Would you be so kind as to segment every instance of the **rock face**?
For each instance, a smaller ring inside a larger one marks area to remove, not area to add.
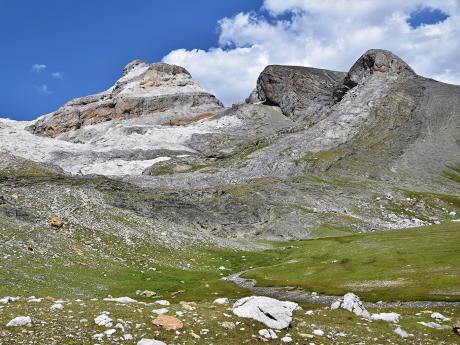
[[[247,101],[250,103],[255,103],[261,101],[281,107],[283,114],[296,120],[303,120],[310,124],[317,122],[321,116],[321,110],[334,104],[333,92],[342,80],[345,74],[341,72],[323,70],[314,68],[295,66],[290,66],[270,65],[265,68],[258,78],[256,90],[252,92]]]
[[[139,60],[135,60],[127,65],[123,71],[123,76],[109,89],[101,93],[72,100],[55,112],[41,118],[28,128],[33,134],[55,137],[62,133],[78,129],[84,126],[112,120],[120,120],[146,116],[154,116],[162,113],[183,114],[191,115],[220,109],[224,106],[217,98],[201,89],[193,80],[189,72],[185,69],[179,66],[162,63],[149,64]]]
[[[253,296],[249,297],[243,298],[235,302],[233,306],[233,313],[239,317],[250,318],[263,323],[268,327],[276,329],[283,329],[288,327],[292,320],[292,313],[299,307],[297,303],[285,301],[280,301],[272,298],[260,296]]]
[[[341,83],[334,92],[335,101],[340,101],[345,93],[359,84],[364,82],[368,77],[374,74],[385,74],[395,78],[399,76],[414,77],[415,73],[410,66],[390,51],[377,49],[373,49],[368,51],[357,60]]]
[[[371,317],[369,313],[363,305],[361,301],[358,296],[352,293],[346,293],[343,297],[339,299],[331,305],[331,309],[336,309],[340,308],[345,309],[357,315],[367,319]]]

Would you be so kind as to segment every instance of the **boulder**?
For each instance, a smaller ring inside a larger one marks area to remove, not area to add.
[[[30,316],[18,316],[9,321],[6,326],[9,327],[18,327],[22,326],[31,327],[32,325],[32,321]]]
[[[259,335],[266,339],[277,339],[278,337],[276,333],[271,329],[263,329],[258,331]]]
[[[446,317],[440,313],[438,312],[434,312],[431,314],[431,318],[441,321],[450,321],[451,319]]]
[[[331,309],[336,309],[340,308],[345,309],[352,312],[357,315],[367,319],[371,317],[369,313],[366,309],[358,296],[352,293],[347,293],[336,301],[331,305]]]
[[[372,314],[371,317],[372,320],[380,320],[397,323],[399,322],[400,314],[394,313],[395,312],[391,312],[389,313],[380,313]]]
[[[455,325],[454,325],[452,329],[454,333],[459,334],[460,336],[460,318]]]
[[[395,330],[394,328],[394,333],[395,333],[400,336],[400,337],[405,338],[409,337],[409,335],[406,331],[399,327],[398,326]]]
[[[159,315],[153,320],[152,321],[153,324],[161,327],[166,330],[177,330],[183,328],[183,323],[175,317],[173,316],[163,315]]]
[[[273,329],[283,329],[288,327],[292,320],[292,313],[299,307],[297,303],[286,301],[281,301],[272,298],[261,296],[252,296],[250,297],[242,298],[235,302],[233,306],[233,313],[239,317],[250,318],[258,321]]]
[[[171,113],[180,117],[222,109],[223,105],[216,97],[208,93],[196,84],[187,70],[179,66],[162,63],[149,64],[140,60],[135,60],[127,65],[123,71],[123,76],[109,89],[101,93],[72,100],[54,112],[40,118],[26,129],[35,134],[43,136],[55,137],[65,132],[76,130],[82,127],[112,120],[123,120],[146,116],[152,116],[165,113]]]
[[[97,316],[94,320],[95,324],[99,326],[104,326],[108,328],[112,327],[113,323],[112,322],[113,320],[105,313],[100,314],[102,315]]]
[[[56,216],[55,216],[51,218],[50,223],[51,227],[55,228],[56,229],[61,228],[63,225],[63,221],[60,217]]]
[[[229,304],[229,299],[227,298],[218,298],[213,301],[213,304],[224,305]]]

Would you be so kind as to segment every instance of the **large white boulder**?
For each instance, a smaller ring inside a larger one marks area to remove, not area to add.
[[[272,298],[260,296],[252,296],[250,297],[242,298],[235,302],[233,306],[233,313],[239,317],[250,318],[258,321],[273,329],[282,329],[288,327],[292,320],[292,312],[299,307],[297,303],[286,301],[281,301]]]
[[[352,312],[357,315],[367,319],[371,318],[370,317],[370,313],[366,309],[358,296],[352,293],[347,293],[336,301],[331,305],[331,309],[336,309],[340,308],[345,309]]]

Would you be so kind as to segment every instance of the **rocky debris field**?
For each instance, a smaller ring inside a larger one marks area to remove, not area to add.
[[[229,300],[223,297],[207,302],[200,302],[175,300],[171,301],[149,299],[137,300],[129,298],[81,299],[58,299],[50,297],[39,297],[0,298],[0,343],[5,344],[135,344],[139,345],[180,344],[228,344],[229,340],[234,344],[255,344],[264,342],[281,344],[457,344],[460,336],[452,331],[452,326],[460,316],[458,308],[412,309],[408,308],[388,310],[384,308],[374,309],[371,317],[353,304],[361,304],[357,296],[348,304],[342,305],[339,309],[314,305],[301,305],[260,297],[250,297],[243,300]],[[244,306],[251,300],[251,305]]]

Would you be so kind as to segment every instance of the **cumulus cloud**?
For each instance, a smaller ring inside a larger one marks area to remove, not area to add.
[[[41,85],[37,87],[37,91],[42,94],[48,95],[52,94],[52,92],[49,88],[47,84],[41,84]]]
[[[32,66],[32,71],[39,73],[45,70],[48,67],[44,64],[35,64],[33,65]]]
[[[52,78],[57,79],[63,79],[63,74],[60,72],[54,72],[52,73],[51,74]]]
[[[244,99],[255,85],[257,76],[267,64],[281,64],[300,65],[346,71],[361,54],[371,48],[379,48],[391,50],[409,63],[417,73],[443,81],[460,84],[460,6],[459,0],[321,0],[265,0],[263,8],[253,12],[240,13],[230,18],[224,18],[218,22],[220,33],[216,47],[206,50],[174,50],[163,58],[165,62],[178,64],[186,67],[204,88],[214,93],[227,104]],[[434,9],[444,12],[448,17],[443,21],[435,24],[412,26],[407,22],[412,14],[424,8]]]

